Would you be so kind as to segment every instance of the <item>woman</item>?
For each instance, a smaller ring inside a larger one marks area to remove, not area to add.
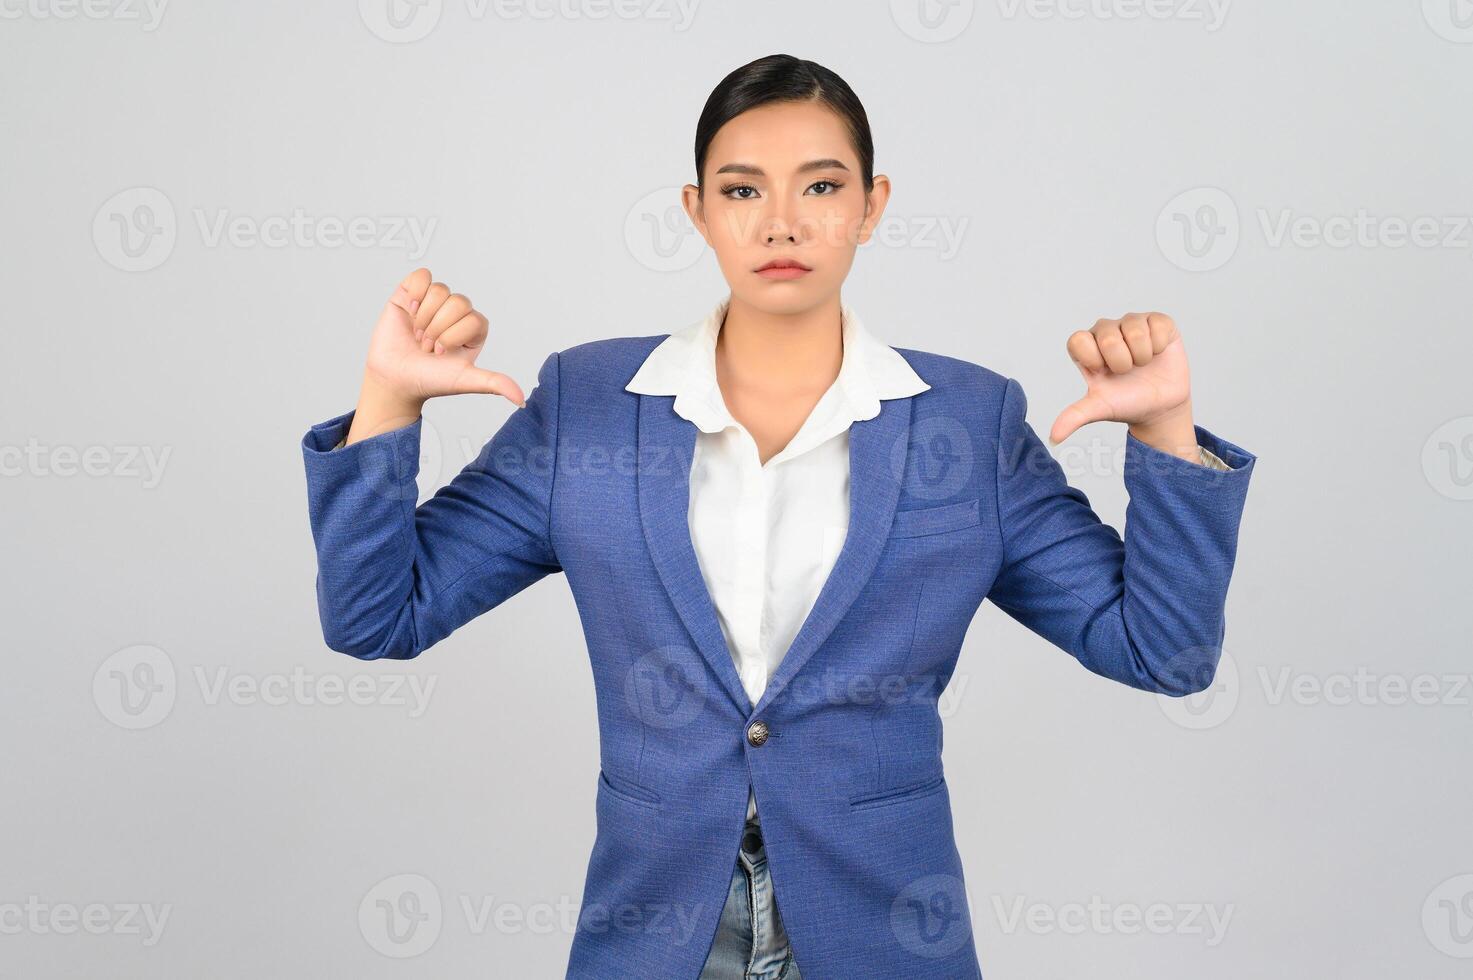
[[[731,291],[702,319],[672,333],[581,343],[548,356],[529,399],[509,377],[474,365],[489,331],[487,318],[421,268],[399,283],[374,330],[356,410],[311,427],[304,442],[323,631],[329,647],[361,659],[410,658],[550,572],[564,571],[577,603],[593,665],[601,732],[597,827],[568,977],[763,978],[980,977],[944,778],[937,706],[973,614],[986,597],[1095,672],[1147,691],[1182,696],[1210,684],[1224,635],[1224,604],[1253,456],[1193,423],[1183,342],[1170,318],[1153,313],[1102,321],[1066,341],[1089,389],[1053,423],[1055,442],[1092,420],[1128,424],[1125,482],[1132,500],[1126,541],[1100,521],[1028,425],[1019,383],[971,362],[882,344],[839,295],[855,253],[882,217],[891,182],[876,174],[865,111],[843,79],[813,62],[772,55],[733,71],[710,96],[696,130],[696,184],[684,187],[684,208],[716,256]],[[475,460],[425,504],[414,507],[421,406],[432,397],[462,393],[499,394],[519,406]]]

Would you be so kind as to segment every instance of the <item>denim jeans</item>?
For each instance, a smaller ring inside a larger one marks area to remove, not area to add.
[[[710,953],[698,980],[801,980],[776,902],[759,823],[750,819],[746,824],[728,893]]]

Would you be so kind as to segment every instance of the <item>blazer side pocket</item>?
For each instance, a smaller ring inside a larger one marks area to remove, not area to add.
[[[617,785],[609,779],[608,775],[601,767],[599,777],[599,788],[615,798],[631,804],[658,810],[661,806],[661,798],[651,790],[619,778]]]
[[[980,498],[973,498],[968,500],[932,507],[895,511],[890,537],[910,537],[934,534],[961,529],[981,523]]]
[[[856,810],[887,806],[910,801],[931,795],[941,790],[944,784],[944,775],[936,775],[918,783],[851,798],[850,807]]]

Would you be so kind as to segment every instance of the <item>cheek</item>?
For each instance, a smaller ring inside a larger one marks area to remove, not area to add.
[[[859,232],[862,221],[862,212],[841,204],[826,202],[816,203],[802,214],[800,220],[804,225],[803,240],[832,254],[852,254],[859,243]]]
[[[713,249],[717,250],[718,258],[739,254],[751,248],[760,238],[763,222],[762,212],[757,207],[734,207],[726,200],[718,200],[706,208],[707,232]]]

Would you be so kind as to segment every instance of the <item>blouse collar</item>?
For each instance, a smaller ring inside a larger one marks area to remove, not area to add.
[[[848,427],[851,423],[875,417],[880,412],[882,400],[911,396],[930,389],[898,351],[873,337],[851,306],[841,302],[843,353],[839,374],[788,446],[769,462],[797,454]],[[737,423],[725,406],[716,377],[715,356],[717,338],[732,297],[724,296],[704,318],[670,334],[651,351],[624,389],[635,393],[675,396],[673,410],[705,432],[718,432]]]

